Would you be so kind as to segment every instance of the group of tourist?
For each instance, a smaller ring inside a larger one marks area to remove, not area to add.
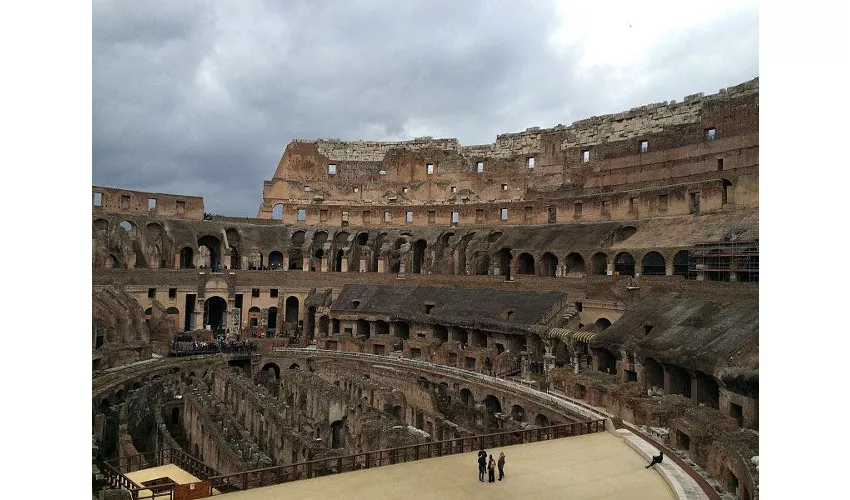
[[[176,337],[173,342],[172,347],[172,351],[176,354],[200,354],[223,353],[233,353],[248,354],[257,351],[257,344],[255,343],[242,340],[231,341],[224,338],[220,337],[213,341],[197,341],[181,339],[181,337]]]
[[[489,461],[487,452],[482,448],[478,453],[478,459],[479,481],[483,482],[485,473],[488,473],[488,482],[493,484],[496,480],[495,475],[495,468],[498,467],[499,475],[498,480],[501,481],[504,477],[504,472],[505,456],[504,451],[500,453],[498,461],[495,461],[492,454],[489,455]]]

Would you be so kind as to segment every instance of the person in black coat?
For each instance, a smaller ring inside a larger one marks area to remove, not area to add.
[[[486,471],[487,465],[486,460],[487,454],[483,449],[478,452],[479,477],[479,481],[484,482],[484,475]]]
[[[494,459],[492,455],[490,455],[489,458],[488,468],[489,474],[489,482],[494,484],[495,480],[495,472],[496,464]]]
[[[644,467],[648,469],[656,464],[658,464],[662,463],[663,459],[663,452],[659,452],[659,455],[655,456],[653,456],[650,464]]]

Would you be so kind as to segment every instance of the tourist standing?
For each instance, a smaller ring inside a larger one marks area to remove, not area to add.
[[[504,470],[503,472],[505,461],[505,456],[504,452],[501,452],[498,461],[497,466],[498,464],[499,475],[498,480],[500,481],[503,479],[504,475]]]
[[[495,461],[492,455],[490,455],[489,458],[488,468],[489,474],[489,482],[494,484],[495,480]]]
[[[482,483],[484,480],[484,475],[486,471],[487,466],[486,459],[487,455],[484,449],[480,450],[478,455],[479,473],[479,479]]]

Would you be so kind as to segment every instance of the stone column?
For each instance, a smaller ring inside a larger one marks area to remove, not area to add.
[[[360,259],[359,266],[359,272],[367,272],[368,268],[368,267],[366,259]]]
[[[286,254],[283,258],[282,264],[282,268],[284,271],[288,270],[289,266],[289,256],[287,255]]]
[[[340,271],[343,272],[348,272],[348,261],[349,261],[348,257],[343,257],[341,260],[341,267]]]
[[[321,258],[320,271],[321,272],[328,272],[330,263],[330,258],[326,254]]]
[[[674,266],[672,260],[667,262],[666,261],[665,270],[665,275],[668,276],[672,276],[674,273]]]
[[[377,264],[377,271],[378,273],[382,273],[386,272],[385,269],[385,259],[383,258],[379,258]]]
[[[513,280],[517,274],[518,265],[517,258],[512,258],[509,265],[510,273],[510,279]]]

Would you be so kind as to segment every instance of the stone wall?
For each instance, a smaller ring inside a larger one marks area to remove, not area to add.
[[[98,186],[92,186],[93,200],[93,213],[118,213],[130,215],[140,215],[181,219],[187,219],[202,220],[204,215],[204,203],[202,197],[172,194],[144,192]]]

